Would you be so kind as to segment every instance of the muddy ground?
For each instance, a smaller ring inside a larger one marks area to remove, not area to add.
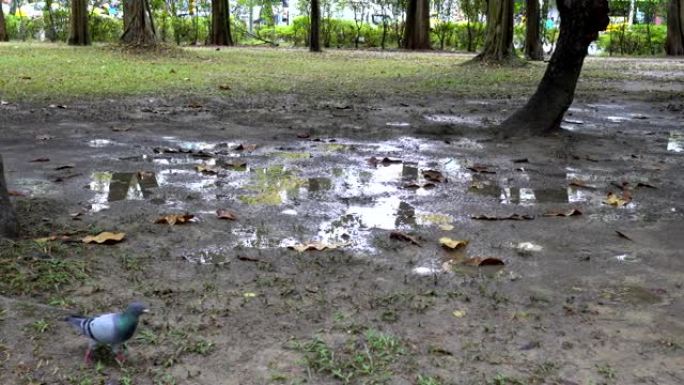
[[[529,140],[498,140],[489,128],[523,102],[523,97],[469,100],[440,96],[401,95],[380,97],[273,95],[214,98],[143,98],[78,102],[65,106],[10,104],[0,106],[0,138],[7,176],[22,223],[24,240],[3,244],[0,291],[0,384],[333,384],[337,383],[446,384],[684,384],[684,258],[684,144],[682,71],[661,76],[644,61],[644,71],[631,81],[581,87],[560,135]],[[86,367],[81,360],[87,343],[59,319],[72,312],[98,313],[120,308],[135,298],[145,301],[152,309],[129,344],[129,360],[120,367],[106,350],[99,351],[97,365]],[[125,241],[112,245],[81,245],[77,240],[102,231],[125,231]],[[154,224],[161,215],[187,213],[196,216],[190,224]],[[287,247],[313,241],[332,249],[300,252]],[[442,236],[470,243],[455,252],[440,246]],[[504,266],[473,266],[478,256],[503,261]],[[232,209],[237,220],[217,219],[216,209]],[[391,238],[393,230],[409,235],[417,244]],[[438,170],[446,180],[431,180],[425,170]],[[68,237],[61,241],[32,240],[53,235]],[[582,215],[544,216],[550,213],[571,213],[574,208]]]

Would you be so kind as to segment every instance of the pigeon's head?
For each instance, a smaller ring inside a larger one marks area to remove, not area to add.
[[[139,302],[132,302],[128,307],[126,311],[128,313],[137,316],[139,316],[144,313],[148,313],[150,311],[149,310],[143,303]]]

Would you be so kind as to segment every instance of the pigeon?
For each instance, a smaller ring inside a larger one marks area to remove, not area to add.
[[[83,335],[91,339],[85,355],[85,360],[86,364],[92,363],[94,348],[99,344],[105,344],[110,346],[116,355],[116,360],[122,364],[125,360],[125,356],[123,350],[123,343],[130,339],[134,335],[140,315],[150,312],[145,305],[139,302],[132,302],[124,312],[103,314],[95,317],[86,317],[75,315],[65,318],[65,321],[71,324]]]

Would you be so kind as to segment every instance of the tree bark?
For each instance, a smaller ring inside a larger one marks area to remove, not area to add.
[[[0,238],[15,238],[18,234],[18,227],[16,215],[11,205],[8,192],[6,186],[6,182],[4,176],[3,158],[0,155]]]
[[[483,50],[475,59],[485,62],[501,63],[515,58],[515,54],[513,44],[513,24],[514,0],[488,0],[486,37]]]
[[[231,46],[234,44],[232,38],[230,26],[230,17],[229,4],[228,0],[212,0],[212,31],[210,37],[210,45]]]
[[[680,56],[684,55],[684,0],[671,0],[668,13],[667,27],[666,54],[673,56]]]
[[[607,0],[566,0],[557,2],[561,20],[559,38],[556,50],[553,54],[537,90],[524,107],[520,109],[502,123],[500,127],[501,131],[507,135],[543,134],[559,130],[563,116],[572,103],[576,86],[589,45],[598,37],[598,32],[605,30],[609,22]]]
[[[124,32],[121,38],[122,43],[140,46],[151,46],[156,44],[156,32],[149,3],[149,0],[124,0]]]
[[[539,61],[544,59],[543,50],[540,32],[540,13],[539,0],[526,0],[526,18],[527,16],[526,25],[526,35],[524,51],[526,58],[530,60]]]
[[[311,52],[321,52],[320,39],[320,22],[321,18],[320,13],[320,7],[319,0],[311,0],[310,26],[309,47]]]
[[[88,9],[87,11],[88,0],[72,0],[71,3],[70,32],[70,36],[68,40],[68,45],[79,45],[83,46],[92,44],[88,28]]]
[[[9,41],[9,37],[6,30],[6,25],[4,15],[1,4],[0,6],[0,42],[3,41]]]
[[[407,0],[407,6],[405,27],[404,31],[403,48],[413,50],[427,50],[431,49],[429,31],[430,26],[429,13],[429,0]]]

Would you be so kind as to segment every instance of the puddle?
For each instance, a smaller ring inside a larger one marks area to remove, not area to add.
[[[124,173],[102,172],[94,172],[91,176],[90,189],[97,194],[90,200],[92,212],[97,212],[109,208],[108,202],[127,200],[142,200],[151,197],[153,193],[151,190],[158,187],[157,179],[155,173],[149,172]]]
[[[436,114],[434,115],[424,115],[425,119],[431,122],[443,124],[469,125],[470,126],[481,126],[482,124],[479,118],[454,115]]]
[[[13,180],[7,179],[11,181],[10,190],[14,190],[22,192],[30,191],[30,196],[46,196],[61,193],[55,189],[55,185],[46,180],[38,179],[34,179],[21,179]]]
[[[614,257],[615,260],[622,263],[635,263],[640,262],[640,259],[633,255],[629,254],[622,254]]]
[[[411,125],[410,123],[406,122],[388,122],[387,121],[386,126],[393,127],[410,127]]]
[[[248,191],[252,191],[254,194],[242,195],[238,197],[243,203],[253,205],[279,205],[287,201],[289,197],[298,196],[299,188],[305,184],[305,179],[300,178],[296,172],[281,165],[277,165],[266,168],[260,168],[252,170],[251,181],[244,188]]]
[[[214,149],[219,146],[224,147],[231,148],[237,145],[236,143],[213,143],[202,141],[196,141],[179,139],[175,137],[171,136],[166,136],[162,138],[173,145],[173,146],[186,151],[210,151]]]
[[[108,139],[93,139],[88,142],[88,146],[91,147],[96,148],[100,148],[109,146],[114,144],[116,143]]]
[[[675,152],[676,153],[680,153],[684,152],[684,132],[673,131],[670,134],[667,147],[667,151]]]

